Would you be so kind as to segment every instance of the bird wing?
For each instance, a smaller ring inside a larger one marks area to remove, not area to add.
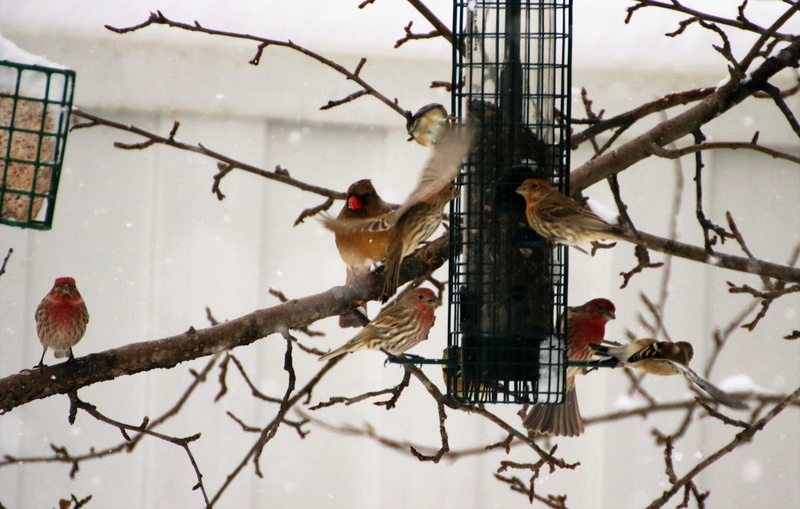
[[[696,373],[690,368],[680,363],[665,359],[664,361],[669,363],[679,370],[691,381],[720,403],[731,408],[742,409],[750,408],[745,403],[733,397],[720,389]]]
[[[465,126],[454,126],[443,134],[441,142],[434,146],[432,154],[423,170],[417,185],[408,198],[396,211],[401,215],[416,203],[429,200],[435,196],[455,178],[463,160],[469,151],[472,143],[472,130]]]
[[[352,351],[372,347],[371,342],[375,340],[381,340],[391,333],[402,321],[402,317],[395,317],[390,314],[383,314],[378,316],[364,327],[357,335],[340,347],[320,357],[318,360],[323,361],[328,360]]]
[[[330,217],[325,217],[321,218],[322,225],[337,234],[343,234],[361,232],[377,232],[387,230],[396,224],[400,216],[395,209],[375,218],[355,219],[337,219]]]
[[[636,346],[641,346],[641,348],[631,353],[625,362],[632,363],[648,359],[659,359],[663,358],[660,348],[656,340],[649,339],[651,340],[644,339],[646,340],[640,340],[636,342]]]
[[[378,217],[363,219],[334,219],[329,217],[320,219],[324,226],[336,233],[352,233],[362,231],[378,232],[390,229],[397,223],[400,217],[416,204],[423,201],[427,201],[434,197],[456,177],[462,161],[470,149],[472,136],[471,130],[463,126],[453,127],[445,136],[443,140],[433,148],[433,153],[429,159],[417,185],[405,202],[397,208]]]
[[[576,226],[589,230],[605,232],[614,228],[589,209],[580,205],[579,203],[564,195],[554,190],[547,196],[548,206],[544,207],[539,207],[539,212],[543,221],[550,222],[560,222],[568,220]]]

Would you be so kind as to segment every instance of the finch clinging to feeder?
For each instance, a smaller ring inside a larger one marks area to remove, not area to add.
[[[618,346],[598,345],[589,345],[598,354],[614,358],[624,365],[636,368],[646,373],[663,376],[681,374],[695,384],[720,403],[729,407],[739,409],[748,409],[746,404],[723,391],[693,371],[688,365],[693,356],[693,348],[689,342],[659,342],[654,339],[647,338],[637,340],[627,345]]]
[[[617,359],[620,364],[636,368],[643,372],[655,375],[664,376],[679,374],[681,372],[672,363],[678,363],[687,366],[693,357],[693,346],[687,342],[661,342],[649,339],[639,339],[627,345],[616,346],[603,344],[590,346],[596,354]]]
[[[593,353],[589,345],[601,343],[604,337],[606,323],[615,317],[615,306],[610,300],[600,298],[592,300],[580,306],[567,308],[567,355],[569,360],[585,361],[590,359]],[[566,399],[561,405],[535,405],[522,423],[528,430],[559,436],[577,436],[583,433],[584,427],[580,414],[575,387],[575,376],[584,372],[584,367],[569,366],[567,370]]]
[[[70,277],[61,277],[56,279],[53,287],[37,307],[35,317],[39,339],[44,348],[41,359],[36,367],[42,367],[44,356],[48,348],[54,349],[55,358],[61,358],[69,356],[69,360],[73,360],[72,347],[79,342],[85,333],[89,317],[88,311],[80,294],[75,285],[75,280]]]
[[[622,228],[617,225],[611,225],[575,200],[561,193],[545,181],[537,179],[527,179],[515,191],[526,199],[526,216],[529,224],[541,237],[550,242],[574,246],[584,243],[608,239],[618,239],[635,240],[626,236]]]
[[[440,131],[444,122],[448,119],[448,114],[446,109],[441,104],[435,103],[431,103],[420,108],[417,112],[412,115],[406,111],[407,119],[407,131],[410,136],[409,141],[414,140],[422,146],[429,146],[438,142]]]

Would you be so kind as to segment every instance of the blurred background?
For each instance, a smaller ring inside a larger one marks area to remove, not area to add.
[[[358,0],[321,4],[312,0],[239,2],[4,0],[0,4],[0,33],[21,47],[77,71],[75,105],[88,112],[164,135],[179,120],[178,140],[195,143],[268,170],[279,164],[300,180],[343,192],[355,179],[370,178],[386,201],[400,202],[410,190],[429,152],[406,139],[404,118],[370,96],[324,112],[318,107],[358,90],[351,81],[298,52],[267,47],[258,66],[249,65],[255,44],[157,26],[120,36],[103,27],[138,25],[155,9],[178,21],[295,42],[352,70],[366,56],[361,77],[411,112],[432,101],[449,105],[449,93],[428,87],[432,80],[450,81],[451,47],[441,38],[392,48],[410,19],[418,33],[432,28],[408,3],[382,1],[358,10]],[[330,233],[314,220],[291,226],[302,210],[323,202],[320,197],[236,170],[223,179],[224,202],[210,193],[217,163],[199,155],[159,146],[136,152],[114,149],[114,141],[139,142],[141,138],[103,126],[70,133],[52,231],[33,231],[0,225],[0,255],[15,249],[0,280],[0,378],[33,366],[41,353],[33,318],[36,307],[58,276],[74,276],[91,314],[88,332],[74,352],[77,356],[208,326],[205,306],[221,321],[278,303],[267,291],[271,286],[296,299],[343,283],[345,271]],[[261,479],[247,466],[217,507],[412,507],[417,508],[522,507],[527,500],[492,477],[502,459],[533,463],[539,459],[520,447],[431,464],[383,447],[366,438],[342,436],[311,425],[305,439],[286,427],[263,450]],[[726,63],[710,46],[719,40],[696,26],[677,39],[664,37],[682,18],[644,9],[625,25],[627,1],[574,1],[573,116],[585,117],[579,89],[585,87],[598,110],[610,117],[671,92],[716,85],[727,76]],[[83,463],[72,480],[64,463],[0,467],[0,503],[8,508],[55,507],[59,498],[94,496],[88,507],[172,508],[202,506],[193,472],[182,449],[147,438],[131,453]],[[652,428],[672,434],[684,414],[660,414],[589,427],[582,437],[554,441],[567,461],[582,463],[577,469],[543,476],[536,482],[539,495],[567,493],[569,507],[642,507],[667,489],[662,450],[653,445]],[[800,174],[796,166],[748,151],[705,153],[705,212],[720,225],[730,210],[756,257],[785,264],[800,240]],[[800,413],[792,408],[778,416],[755,440],[697,476],[699,490],[711,490],[707,508],[796,507],[800,496]],[[185,409],[159,431],[181,437],[203,432],[193,451],[212,494],[246,454],[255,439],[225,414],[228,410],[250,425],[262,426],[274,415],[277,406],[254,400],[239,378],[232,379],[227,396],[215,404],[216,369]],[[728,294],[726,281],[760,287],[759,278],[674,259],[664,320],[671,339],[692,341],[697,371],[706,367],[716,329],[725,327],[752,302],[749,296]],[[753,333],[737,328],[709,377],[724,388],[742,375],[767,392],[792,393],[800,381],[800,345],[781,339],[800,324],[800,299],[796,294],[778,300]],[[73,427],[67,423],[68,398],[56,396],[20,407],[0,417],[0,453],[18,457],[51,455],[51,442],[76,454],[119,444],[120,432],[81,413]],[[606,338],[624,340],[626,331],[641,337],[642,292],[657,300],[664,271],[644,271],[623,291],[619,274],[637,264],[631,246],[621,245],[590,257],[574,251],[570,258],[570,305],[605,296],[617,303],[617,319],[608,325]],[[676,181],[685,187],[677,220],[680,241],[703,245],[694,214],[693,162],[686,158],[680,171],[672,161],[650,158],[620,175],[623,195],[639,229],[668,236]],[[80,389],[79,395],[110,417],[136,424],[169,408],[208,360],[199,359],[167,371],[153,371]],[[312,416],[331,424],[371,425],[379,435],[439,448],[437,406],[415,382],[392,412],[368,403],[317,410]],[[703,130],[710,140],[748,141],[758,129],[761,144],[800,155],[796,136],[775,107],[752,98]],[[373,352],[346,357],[314,392],[312,403],[398,384],[404,371]],[[285,389],[284,342],[277,334],[235,351],[261,391],[280,397]],[[631,405],[622,370],[604,370],[578,380],[580,406],[586,419]],[[705,417],[675,447],[678,476],[731,440],[738,430]],[[504,440],[498,428],[476,416],[450,411],[447,424],[453,451]],[[331,318],[311,325],[327,336],[300,340],[321,350],[340,345],[354,335]],[[681,399],[691,394],[683,378],[650,378],[642,384],[661,401]],[[446,317],[443,308],[431,336],[413,352],[437,358],[446,344]],[[754,21],[774,19],[785,8],[781,2],[753,2],[748,11]],[[294,351],[299,384],[317,372],[317,358]],[[452,3],[445,0],[430,0],[425,4],[450,26]],[[587,189],[585,194],[611,207],[614,201],[605,183]],[[518,426],[517,405],[496,405],[490,409]],[[731,37],[734,52],[746,51],[753,37]],[[573,154],[573,169],[592,155],[585,146]],[[734,17],[736,3],[722,0],[715,8]],[[427,375],[440,384],[439,366],[427,366]],[[797,34],[800,19],[793,19],[786,30]],[[788,104],[798,113],[800,101],[794,96]],[[742,254],[728,242],[722,251]]]

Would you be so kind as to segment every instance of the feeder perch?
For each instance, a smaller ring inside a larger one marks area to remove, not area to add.
[[[75,71],[4,61],[0,61],[0,223],[19,227],[46,230],[51,228],[73,97],[75,76]]]
[[[453,83],[452,109],[456,117],[475,126],[476,144],[457,180],[461,196],[451,204],[449,333],[446,369],[449,396],[466,402],[559,404],[564,400],[567,363],[564,320],[567,303],[567,247],[547,243],[527,225],[524,199],[514,191],[527,178],[544,179],[563,192],[568,192],[569,156],[571,9],[569,0],[542,1],[457,1],[454,8]]]

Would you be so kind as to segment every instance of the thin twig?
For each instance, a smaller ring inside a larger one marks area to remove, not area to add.
[[[363,88],[364,93],[373,96],[400,114],[405,117],[405,110],[398,105],[396,100],[391,100],[382,94],[359,76],[359,72],[363,63],[354,71],[350,71],[343,66],[315,52],[298,45],[289,40],[283,41],[244,34],[213,29],[204,27],[196,21],[192,24],[184,23],[172,20],[163,15],[160,11],[151,12],[148,19],[137,25],[124,28],[118,28],[105,25],[108,30],[121,34],[130,33],[154,25],[163,25],[184,30],[237,39],[243,39],[259,43],[256,54],[250,62],[253,65],[258,65],[264,49],[270,46],[284,47],[301,53],[333,69],[343,75],[349,80],[353,81]]]
[[[73,114],[79,117],[93,120],[95,124],[133,133],[148,139],[149,145],[161,144],[183,150],[197,153],[215,159],[231,168],[235,168],[256,175],[283,183],[304,191],[313,193],[333,199],[345,199],[346,193],[333,191],[325,188],[313,185],[291,178],[287,172],[277,169],[271,172],[234,159],[218,152],[211,150],[200,144],[194,145],[178,141],[174,135],[174,130],[166,137],[162,136],[129,124],[124,124],[97,116],[73,107]],[[116,143],[115,146],[126,149],[141,148],[138,144],[133,145]],[[217,174],[214,179],[217,191],[219,187],[219,181],[224,175]],[[225,171],[227,175],[229,169]]]
[[[674,495],[686,484],[706,468],[735,449],[751,442],[753,437],[757,432],[762,430],[773,418],[789,407],[797,403],[800,398],[800,387],[784,399],[762,418],[748,428],[740,432],[727,444],[709,456],[699,463],[682,477],[672,484],[671,488],[665,491],[663,495],[647,506],[647,509],[656,509],[664,506],[670,498]]]
[[[202,474],[192,453],[189,444],[200,438],[200,433],[182,438],[174,437],[153,431],[147,428],[149,419],[145,418],[140,426],[131,425],[109,418],[98,411],[96,407],[79,399],[76,392],[71,392],[68,394],[70,402],[70,423],[74,423],[74,416],[78,409],[82,410],[98,420],[119,428],[126,440],[131,441],[126,431],[135,431],[139,433],[151,436],[178,446],[184,449],[188,456],[197,478],[197,483],[192,489],[194,490],[199,489],[203,496],[207,508],[211,506],[202,480]]]
[[[13,248],[9,248],[7,253],[3,260],[2,264],[0,266],[0,276],[1,276],[5,273],[7,264],[10,257],[13,252]]]

